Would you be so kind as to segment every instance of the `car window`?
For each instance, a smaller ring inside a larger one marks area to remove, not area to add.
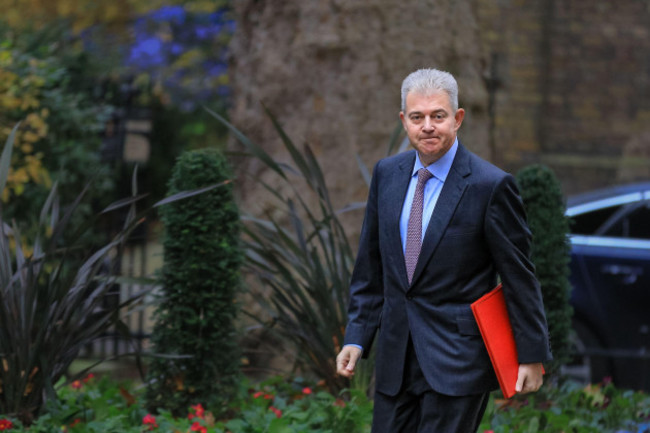
[[[642,239],[650,239],[650,203],[646,202],[633,208],[627,213],[620,218],[606,230],[605,235],[609,236]]]
[[[586,235],[592,235],[615,213],[622,207],[621,206],[613,206],[595,210],[581,214],[575,215],[571,218],[571,233]]]

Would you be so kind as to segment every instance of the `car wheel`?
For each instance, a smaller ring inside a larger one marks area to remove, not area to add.
[[[568,363],[562,366],[560,370],[561,375],[580,384],[599,383],[606,377],[611,375],[611,370],[607,361],[602,355],[595,355],[594,352],[598,352],[603,350],[603,346],[600,341],[592,331],[581,321],[574,319],[573,324],[573,328],[570,339],[571,359]]]

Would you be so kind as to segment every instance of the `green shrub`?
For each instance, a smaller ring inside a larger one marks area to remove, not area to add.
[[[577,433],[642,433],[650,431],[650,399],[645,393],[617,389],[611,384],[600,384],[583,387],[571,382],[566,382],[558,387],[546,387],[534,394],[516,397],[510,400],[491,399],[478,432],[492,431],[494,433],[535,433],[539,432],[556,433],[568,432]]]
[[[554,360],[546,366],[549,374],[557,373],[559,366],[568,361],[570,357],[569,336],[571,329],[572,308],[569,303],[570,287],[568,279],[569,271],[568,267],[570,247],[567,236],[569,228],[568,220],[564,214],[565,209],[559,183],[551,170],[545,166],[535,165],[522,169],[517,175],[517,179],[526,211],[529,225],[533,235],[532,260],[536,267],[536,274],[541,285]]]
[[[44,44],[42,40],[30,43],[19,43],[9,36],[0,25],[0,136],[3,141],[10,129],[9,125],[22,121],[15,138],[11,175],[2,196],[6,219],[16,218],[25,237],[33,239],[41,206],[47,197],[53,180],[58,183],[60,196],[63,203],[73,202],[81,186],[94,179],[93,188],[86,192],[88,199],[79,204],[74,216],[74,224],[80,224],[115,198],[115,186],[112,166],[100,158],[101,135],[114,110],[98,93],[99,87],[91,77],[94,66],[87,57],[64,44]],[[88,239],[106,241],[107,237],[98,230],[85,234]]]
[[[169,354],[177,356],[156,357],[152,360],[148,374],[147,402],[150,408],[162,408],[178,413],[195,403],[217,405],[227,400],[239,378],[239,354],[233,321],[238,309],[234,301],[235,295],[240,286],[240,266],[243,257],[239,239],[239,214],[233,199],[231,184],[164,208],[160,215],[165,226],[164,247],[164,264],[162,272],[163,293],[155,314],[156,322],[152,337],[154,351],[161,354]],[[177,161],[169,185],[170,194],[185,189],[199,188],[228,180],[229,172],[226,159],[219,153],[210,149],[183,153]]]

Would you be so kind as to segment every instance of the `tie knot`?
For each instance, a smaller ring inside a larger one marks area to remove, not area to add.
[[[429,179],[433,177],[433,175],[430,171],[425,168],[422,168],[418,170],[418,183],[424,183],[428,181]]]

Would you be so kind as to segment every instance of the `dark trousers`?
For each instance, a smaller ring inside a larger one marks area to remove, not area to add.
[[[375,392],[372,433],[475,433],[481,421],[489,399],[489,393],[484,393],[458,397],[441,394],[432,390],[424,377],[414,351],[412,342],[409,338],[404,376],[401,391],[395,396],[388,396],[379,392]]]

